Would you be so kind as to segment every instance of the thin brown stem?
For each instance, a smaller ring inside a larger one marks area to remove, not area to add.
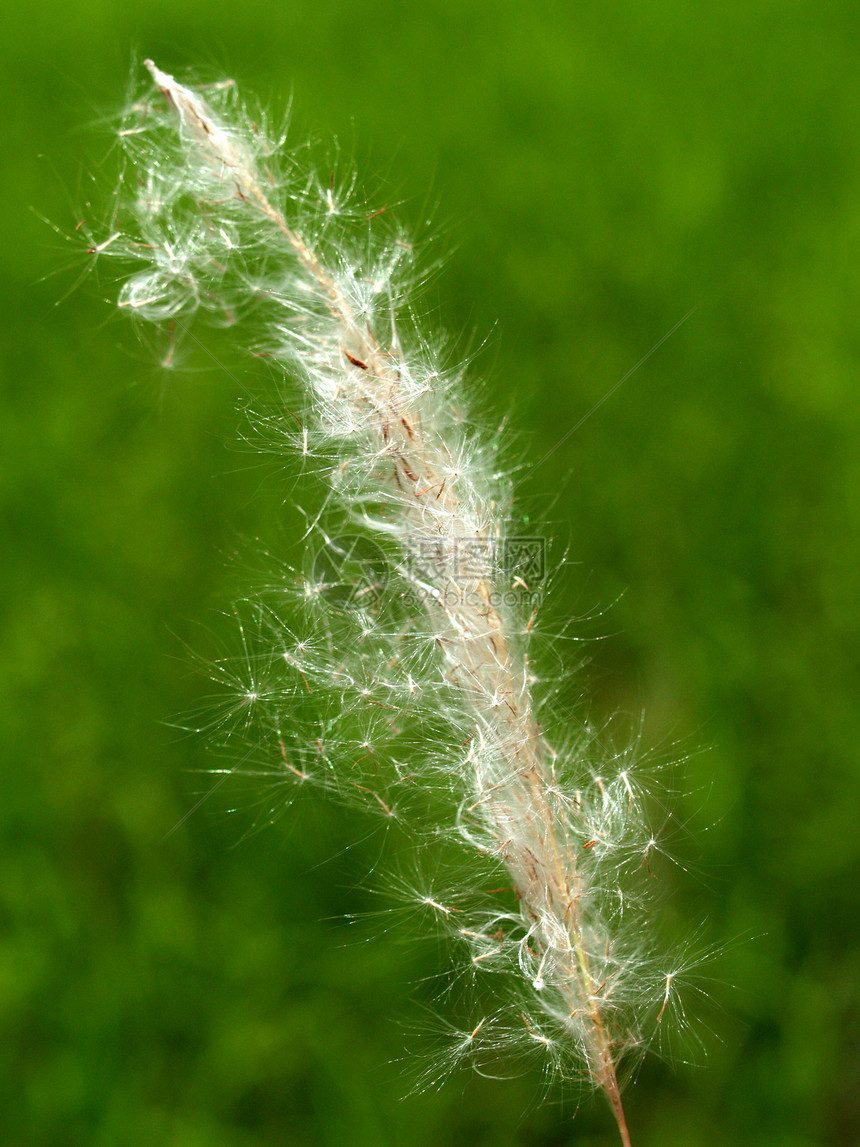
[[[614,1067],[610,1062],[607,1067],[607,1077],[602,1086],[609,1100],[618,1128],[623,1147],[632,1147],[630,1136],[620,1091],[616,1076]]]

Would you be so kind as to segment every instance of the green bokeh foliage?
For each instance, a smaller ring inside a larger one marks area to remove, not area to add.
[[[586,680],[594,715],[645,713],[642,744],[681,758],[669,831],[680,864],[654,866],[665,893],[663,930],[674,944],[693,927],[702,951],[723,947],[687,1000],[702,1043],[665,1040],[674,1065],[648,1060],[627,1095],[637,1145],[844,1144],[860,1141],[858,654],[860,135],[860,13],[852,0],[542,4],[535,0],[427,0],[423,5],[191,1],[12,5],[4,2],[0,71],[3,123],[2,422],[3,593],[0,728],[6,777],[0,819],[0,1134],[5,1144],[337,1145],[612,1144],[609,1112],[551,1090],[540,1107],[541,1078],[456,1077],[440,1090],[410,1097],[400,1062],[413,1038],[399,1024],[427,1013],[445,953],[417,943],[368,889],[383,842],[371,820],[313,799],[267,825],[281,798],[263,783],[228,786],[183,821],[210,781],[211,752],[164,722],[198,705],[208,690],[184,647],[211,653],[232,630],[227,611],[260,547],[296,561],[303,490],[233,444],[237,385],[205,352],[190,351],[185,371],[163,374],[110,307],[117,287],[101,269],[65,297],[87,257],[40,218],[68,232],[104,208],[113,169],[105,118],[120,104],[133,55],[152,55],[165,69],[233,75],[264,102],[293,95],[295,136],[337,137],[367,183],[419,230],[430,212],[449,266],[429,291],[434,315],[476,353],[489,426],[508,410],[522,511],[552,536],[557,573],[547,628],[576,616],[592,663],[563,693],[576,710]],[[540,459],[694,306],[688,320],[539,467]],[[217,354],[248,387],[261,384],[222,338]],[[547,665],[580,651],[546,646]]]

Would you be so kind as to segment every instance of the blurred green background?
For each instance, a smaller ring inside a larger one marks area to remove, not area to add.
[[[429,203],[448,267],[430,291],[444,326],[474,346],[492,419],[509,410],[523,511],[555,539],[552,623],[585,616],[592,715],[644,712],[643,745],[682,758],[669,833],[679,866],[659,865],[663,930],[672,943],[694,928],[699,949],[720,949],[686,999],[700,1042],[668,1040],[671,1062],[648,1058],[626,1095],[636,1145],[858,1144],[860,1139],[858,647],[860,140],[860,10],[854,0],[584,2],[428,0],[421,4],[192,0],[5,4],[0,74],[4,135],[0,232],[2,244],[2,744],[4,779],[0,818],[0,1137],[5,1145],[158,1144],[209,1147],[283,1145],[614,1144],[616,1135],[603,1101],[582,1104],[534,1075],[500,1081],[463,1073],[429,1094],[408,1095],[409,1024],[430,1007],[426,980],[447,957],[375,912],[373,869],[383,845],[368,818],[311,799],[267,826],[279,796],[266,786],[227,787],[183,821],[209,782],[210,750],[166,724],[210,691],[184,648],[208,650],[233,628],[224,612],[241,586],[231,554],[295,556],[299,518],[272,470],[234,446],[236,383],[201,352],[166,377],[113,309],[117,286],[100,273],[66,296],[87,258],[40,217],[69,233],[111,194],[109,115],[123,102],[131,58],[152,55],[166,70],[232,76],[264,102],[294,97],[294,139],[334,136],[408,223],[423,229]],[[694,306],[688,320],[538,468],[530,469]]]

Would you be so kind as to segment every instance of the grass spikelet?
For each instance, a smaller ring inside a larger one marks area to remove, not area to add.
[[[389,221],[303,167],[261,119],[248,116],[231,82],[202,91],[179,82],[148,59],[149,88],[129,107],[119,133],[126,160],[106,239],[94,249],[97,258],[132,262],[117,304],[137,320],[181,334],[193,317],[266,334],[263,341],[246,335],[245,347],[300,386],[303,397],[259,416],[261,430],[287,459],[312,460],[326,475],[337,514],[312,521],[307,534],[314,559],[300,577],[286,575],[240,610],[244,663],[218,662],[212,674],[233,702],[213,727],[224,740],[247,739],[263,773],[277,775],[285,789],[314,784],[398,822],[464,859],[447,892],[444,878],[411,881],[412,911],[449,937],[468,978],[499,977],[499,1008],[455,1033],[428,1077],[433,1082],[464,1061],[486,1066],[506,1049],[543,1057],[550,1075],[588,1080],[608,1097],[623,1144],[630,1144],[618,1077],[620,1061],[643,1048],[674,1010],[672,978],[651,953],[646,910],[656,839],[645,822],[636,751],[607,752],[596,734],[567,735],[539,704],[529,650],[541,585],[534,540],[512,537],[506,511],[511,496],[489,443],[469,421],[468,384],[410,314],[416,275],[413,245]],[[427,821],[427,792],[449,818]]]

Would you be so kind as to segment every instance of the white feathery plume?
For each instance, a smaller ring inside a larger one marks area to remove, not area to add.
[[[252,602],[255,633],[262,653],[248,652],[244,669],[218,664],[214,675],[235,692],[234,712],[224,718],[238,737],[249,728],[285,783],[313,782],[366,801],[384,817],[403,817],[426,785],[449,794],[452,821],[445,832],[469,853],[474,878],[447,896],[427,884],[415,899],[468,953],[468,969],[505,974],[507,1004],[455,1038],[447,1060],[450,1064],[512,1045],[544,1053],[553,1072],[590,1079],[609,1098],[623,1143],[630,1144],[617,1074],[624,1053],[644,1046],[648,1025],[660,1024],[674,987],[672,975],[644,950],[641,901],[655,839],[645,824],[633,750],[609,760],[592,735],[553,749],[538,719],[527,650],[535,614],[524,620],[514,598],[537,592],[526,571],[504,563],[507,493],[494,472],[493,450],[478,439],[463,413],[462,377],[448,370],[409,315],[413,249],[400,233],[374,234],[389,221],[351,206],[346,196],[309,173],[246,114],[229,82],[202,96],[146,60],[155,88],[129,107],[120,133],[127,157],[108,238],[96,250],[141,264],[122,286],[118,305],[175,333],[195,311],[228,325],[263,316],[268,359],[305,384],[308,405],[303,418],[281,412],[261,419],[286,452],[321,458],[352,529],[349,541],[322,535],[328,557],[299,586],[308,624],[300,636],[281,615],[281,603]],[[359,571],[346,608],[339,608],[330,578],[332,563]],[[516,893],[516,905],[482,889],[500,883]]]

